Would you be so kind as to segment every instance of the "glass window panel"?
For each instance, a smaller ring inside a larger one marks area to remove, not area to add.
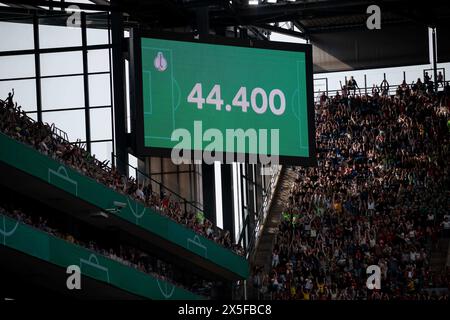
[[[111,108],[104,108],[100,109],[90,109],[91,136],[91,140],[101,140],[112,139],[111,116]]]
[[[87,31],[87,44],[90,45],[108,44],[108,31],[105,29],[100,29],[88,28]],[[89,25],[89,16],[87,19],[87,25]],[[107,20],[105,20],[103,24],[107,25]]]
[[[8,56],[0,57],[0,79],[18,78],[29,77],[35,77],[35,62],[34,55],[17,55],[15,56]]]
[[[84,107],[84,99],[83,76],[77,76],[75,77],[70,77],[52,78],[42,79],[42,100],[43,110],[47,110],[78,107]]]
[[[157,157],[150,157],[150,171],[152,179],[157,180],[155,181],[161,182],[161,178],[162,178],[160,174],[153,174],[155,173],[159,173],[162,171],[161,166],[161,158]]]
[[[0,51],[21,50],[34,49],[33,25],[30,23],[22,23],[27,20],[16,20],[16,22],[8,22],[0,21],[0,39],[2,39],[0,42]]]
[[[112,144],[112,142],[94,142],[92,143],[91,144],[91,154],[96,156],[94,157],[101,161],[108,160],[111,162]]]
[[[83,72],[83,66],[82,53],[83,52],[79,51],[72,52],[54,53],[41,54],[40,58],[41,62],[41,75],[44,76],[55,75],[74,74],[78,74]]]
[[[190,171],[191,169],[190,165],[188,164],[181,164],[179,165],[178,166],[180,171]]]
[[[35,121],[37,121],[37,113],[35,112],[31,113],[27,113],[27,116],[34,120]]]
[[[130,154],[129,153],[128,158],[129,165],[135,168],[137,168],[137,158]],[[129,168],[129,176],[135,178],[136,178],[136,171],[131,168]]]
[[[89,76],[89,92],[90,106],[106,106],[111,105],[110,86],[110,81],[109,74],[103,74],[99,75],[93,75]]]
[[[127,133],[131,133],[131,127],[132,129],[131,122],[131,118],[130,113],[131,115],[130,108],[130,84],[128,80],[126,80],[125,83],[126,88],[125,93],[126,104],[127,124]],[[125,79],[129,79],[129,63],[127,59],[125,62]]]
[[[97,72],[108,72],[109,70],[109,54],[107,49],[104,49],[100,50],[89,50],[88,53],[88,70],[90,73]]]
[[[177,168],[170,158],[163,158],[163,172],[166,173],[163,178],[164,182],[163,184],[168,188],[175,192],[179,192],[179,183],[177,175]]]
[[[243,177],[242,186],[243,190],[242,191],[242,195],[241,195],[243,198],[243,206],[246,207],[248,206],[247,195],[247,185],[248,181],[244,178]],[[245,169],[245,165],[242,165],[242,174],[245,175],[246,173]]]
[[[4,100],[7,97],[8,93],[12,91],[13,87],[15,92],[14,101],[18,103],[18,105],[22,106],[22,109],[26,111],[32,111],[36,110],[36,96],[35,85],[36,83],[34,79],[30,80],[22,80],[4,81],[0,81],[0,99]]]
[[[163,161],[163,171],[166,172],[176,172],[177,170],[177,166],[170,160],[172,159],[164,158]]]
[[[56,26],[52,25],[42,25],[42,23],[39,27],[40,48],[56,48],[60,47],[81,46],[81,28],[79,27]]]
[[[68,136],[70,141],[73,142],[80,138],[83,142],[86,138],[85,131],[85,117],[84,110],[72,110],[68,111],[63,111],[43,112],[43,121],[51,125],[53,123],[61,130],[66,132]]]
[[[232,164],[233,185],[234,215],[234,226],[235,240],[238,239],[240,232],[240,221],[241,217],[240,212],[241,206],[240,197],[239,193],[240,195],[239,170],[239,166],[236,162]]]
[[[194,200],[192,196],[192,189],[190,186],[190,173],[180,173],[179,176],[179,192],[182,197],[190,201],[192,201]]]
[[[219,228],[223,228],[223,213],[222,192],[222,179],[221,166],[220,162],[214,162],[215,187],[216,213],[216,224]]]

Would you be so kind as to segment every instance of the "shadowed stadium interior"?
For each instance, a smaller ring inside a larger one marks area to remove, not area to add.
[[[450,7],[445,1],[412,2],[403,0],[369,1],[300,0],[213,0],[116,0],[0,0],[0,237],[0,300],[213,300],[226,301],[321,300],[448,301],[450,286],[450,183],[449,179],[450,133],[449,29]]]

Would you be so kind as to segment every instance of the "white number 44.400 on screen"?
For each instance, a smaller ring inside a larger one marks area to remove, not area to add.
[[[286,107],[286,101],[284,93],[278,89],[273,89],[268,95],[265,90],[259,87],[252,89],[250,96],[250,103],[248,100],[246,87],[240,87],[232,100],[232,104],[225,104],[225,110],[229,112],[233,106],[241,108],[243,112],[246,112],[250,105],[256,114],[264,114],[269,107],[272,113],[277,116],[283,115]],[[224,105],[224,101],[221,97],[221,88],[219,84],[214,85],[205,99],[203,96],[203,89],[201,83],[196,83],[187,98],[187,102],[197,104],[197,109],[203,109],[203,105],[205,104],[215,105],[218,111],[222,110],[222,106]]]

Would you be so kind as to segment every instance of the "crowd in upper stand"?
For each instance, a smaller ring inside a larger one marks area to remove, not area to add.
[[[426,71],[424,74],[424,82],[419,77],[416,82],[413,81],[409,86],[406,81],[407,80],[403,80],[402,84],[397,87],[396,92],[397,95],[401,94],[404,91],[411,90],[415,92],[419,92],[420,91],[424,93],[433,94],[435,93],[436,89],[443,88],[443,93],[450,93],[450,82],[445,82],[444,77],[441,71],[439,71],[436,76],[436,82],[432,81],[432,77]],[[357,92],[361,96],[361,89],[356,81],[352,75],[344,84],[343,86],[340,80],[341,93],[343,98],[347,98],[351,95],[355,96]],[[388,81],[385,78],[379,85],[373,84],[372,89],[372,95],[377,95],[388,96],[391,88]],[[320,100],[328,98],[324,92]]]
[[[448,86],[436,93],[425,78],[426,85],[419,81],[411,86],[405,83],[399,86],[394,95],[390,95],[387,82],[380,87],[375,86],[372,95],[361,95],[354,91],[329,97],[324,93],[315,107],[317,159],[317,167],[296,168],[297,178],[290,191],[290,200],[284,211],[274,247],[270,272],[265,272],[261,265],[254,269],[252,281],[255,291],[260,298],[313,300],[402,299],[426,300],[431,299],[449,299],[450,273],[448,269],[432,269],[431,253],[436,251],[440,239],[450,236],[449,125],[450,90]],[[381,270],[381,289],[369,290],[366,285],[367,278],[366,269],[368,265],[378,265]]]
[[[4,101],[0,99],[0,131],[17,140],[30,145],[41,152],[75,169],[81,173],[94,179],[121,193],[128,195],[150,207],[154,208],[164,215],[193,230],[197,233],[241,255],[245,255],[243,249],[232,241],[230,233],[215,227],[211,222],[196,212],[183,209],[182,205],[167,192],[153,192],[151,183],[144,185],[139,183],[132,177],[127,177],[119,173],[114,167],[110,168],[107,161],[101,162],[94,157],[77,143],[70,143],[55,133],[54,128],[46,123],[36,122],[29,118],[23,110],[14,101],[14,89]]]

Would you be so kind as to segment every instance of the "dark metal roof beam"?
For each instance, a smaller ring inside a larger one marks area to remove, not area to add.
[[[300,30],[300,32],[301,32],[306,35],[309,33],[307,28],[298,20],[296,20],[292,21],[292,22],[296,28]]]
[[[108,0],[88,0],[90,1],[94,3],[94,4],[101,5],[108,5],[109,7],[110,3]]]
[[[312,17],[321,17],[327,15],[335,16],[345,14],[357,14],[355,13],[365,14],[367,7],[372,1],[363,0],[359,1],[335,1],[307,2],[286,3],[252,6],[244,6],[240,8],[239,15],[246,25],[261,23],[278,22],[302,19]],[[224,10],[212,10],[211,13],[212,24],[216,23],[226,25],[231,25],[234,19]],[[396,2],[401,0],[392,0]]]
[[[0,9],[7,8],[12,8],[27,9],[32,10],[36,9],[40,9],[40,8],[34,5],[30,5],[15,3],[10,3],[2,1],[1,3],[4,4],[8,5],[10,7],[0,7]]]
[[[301,11],[308,11],[315,10],[313,11],[336,9],[353,8],[361,7],[365,9],[374,1],[363,0],[357,1],[338,1],[307,2],[283,3],[253,6],[244,8],[241,8],[240,16],[247,17],[265,15],[287,15]]]
[[[274,26],[267,24],[258,24],[253,26],[261,29],[279,33],[282,34],[303,39],[306,39],[304,33],[299,32],[292,30],[286,29],[279,27]]]
[[[78,6],[81,10],[85,10],[110,11],[115,6],[108,5],[80,3],[66,1],[62,2],[58,1],[59,2],[44,0],[8,0],[4,1],[1,1],[5,4],[10,5],[27,5],[31,6],[35,8],[39,6],[46,6],[51,7],[49,6],[60,8],[67,8],[70,6]]]
[[[246,27],[253,32],[256,38],[258,38],[258,37],[262,40],[267,40],[265,41],[269,40],[267,36],[265,36],[257,27],[251,26]]]

